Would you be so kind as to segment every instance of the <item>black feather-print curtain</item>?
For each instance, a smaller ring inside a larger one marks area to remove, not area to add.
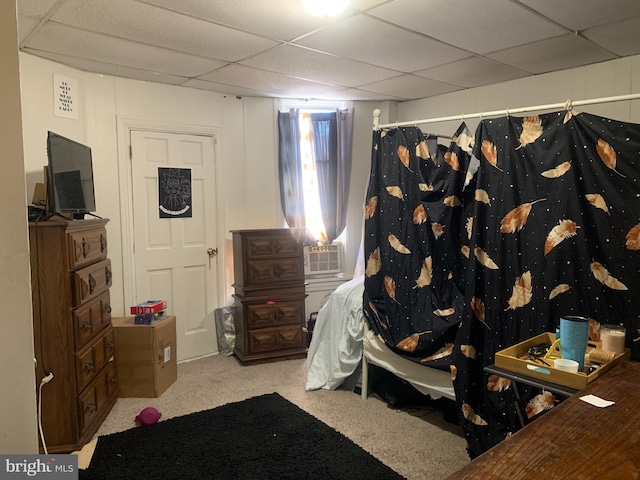
[[[458,230],[448,237],[429,236],[428,245],[419,245],[425,251],[438,252],[457,290],[455,311],[447,320],[458,326],[450,355],[443,357],[451,370],[461,422],[466,435],[471,458],[479,455],[520,427],[512,407],[515,398],[510,381],[485,374],[482,368],[494,362],[495,352],[545,331],[554,332],[561,315],[580,315],[590,318],[592,334],[597,335],[600,323],[624,324],[627,332],[627,345],[632,351],[632,359],[640,360],[640,126],[582,113],[560,112],[521,118],[509,117],[482,121],[476,132],[472,156],[458,155],[463,159],[454,175],[447,161],[432,167],[442,179],[464,178],[462,185],[448,183],[446,197],[455,192],[461,206],[443,211],[453,215],[442,223]],[[380,292],[384,286],[376,275],[365,280],[365,308],[370,324],[382,317],[388,325],[403,319],[390,320],[397,312]],[[555,403],[548,393],[526,387],[520,390],[528,404],[527,413],[531,418]],[[370,257],[374,243],[384,244],[386,232],[369,219],[366,224],[365,254]],[[393,159],[397,147],[374,136],[374,157]],[[376,171],[377,181],[388,185],[397,173]],[[398,272],[396,254],[386,249],[390,272]],[[394,326],[404,338],[412,338],[417,328]],[[423,202],[426,211],[442,211],[440,204]],[[384,220],[385,209],[376,223],[386,225],[402,212],[394,212],[391,219]],[[408,250],[417,246],[407,241]],[[376,146],[386,153],[377,154]],[[433,344],[443,343],[431,337]],[[403,178],[411,179],[401,170]]]
[[[371,328],[396,352],[418,362],[438,368],[449,370],[450,356],[458,329],[459,313],[463,304],[463,297],[458,284],[461,267],[458,252],[462,213],[459,194],[464,184],[470,149],[469,145],[470,135],[465,135],[467,142],[463,149],[454,142],[449,150],[438,145],[436,139],[425,137],[417,126],[373,132],[372,166],[365,210],[365,237],[364,242],[366,266],[365,277],[364,310]]]

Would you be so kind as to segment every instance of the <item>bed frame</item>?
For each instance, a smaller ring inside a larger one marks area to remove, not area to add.
[[[373,364],[390,372],[409,383],[422,393],[435,399],[444,397],[455,400],[455,395],[450,372],[436,369],[422,365],[407,359],[397,354],[387,347],[385,343],[369,329],[366,318],[364,318],[364,330],[362,364],[361,396],[363,400],[367,399],[369,391],[368,378],[368,365]]]

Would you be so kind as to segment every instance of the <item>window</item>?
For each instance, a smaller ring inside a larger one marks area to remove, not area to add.
[[[330,244],[344,231],[351,164],[351,146],[353,111],[342,103],[283,102],[278,115],[279,141],[279,170],[281,203],[288,227],[306,228],[309,235],[321,244]]]
[[[322,218],[322,212],[320,202],[320,193],[318,187],[318,177],[314,161],[312,138],[312,125],[310,112],[302,111],[299,114],[300,145],[302,172],[302,177],[303,195],[305,219],[305,225],[309,233],[314,238],[322,243],[328,243],[325,227]]]

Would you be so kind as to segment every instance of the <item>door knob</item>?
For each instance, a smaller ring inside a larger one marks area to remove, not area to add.
[[[207,251],[208,255],[211,256],[217,256],[218,253],[218,249],[216,248],[208,248]]]

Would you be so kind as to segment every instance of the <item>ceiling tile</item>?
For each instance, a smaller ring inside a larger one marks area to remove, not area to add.
[[[118,39],[58,24],[48,23],[37,32],[26,44],[27,48],[44,52],[65,52],[66,55],[88,59],[100,58],[102,62],[122,65],[128,67],[188,77],[195,77],[225,65],[224,62],[209,59],[152,46],[144,45],[126,40]]]
[[[19,39],[20,45],[24,41],[35,27],[39,24],[39,19],[22,16],[18,16],[18,29]]]
[[[366,64],[296,46],[283,46],[268,51],[241,62],[241,64],[292,76],[333,84],[351,87],[400,75],[402,73]]]
[[[122,66],[81,58],[54,53],[46,52],[35,52],[40,56],[62,64],[74,67],[78,69],[99,74],[112,75],[114,76],[165,84],[178,85],[189,79],[186,77],[166,74]],[[32,53],[29,49],[25,49],[25,52]]]
[[[314,17],[306,12],[298,0],[17,0],[21,50],[86,70],[163,83],[187,85],[183,78],[202,77],[189,86],[244,96],[276,96],[308,98],[343,98],[351,94],[353,99],[402,100],[494,83],[589,64],[623,56],[639,54],[640,0],[455,0],[353,0],[347,11],[333,18]],[[224,68],[230,62],[237,64]]]
[[[595,63],[616,58],[612,54],[576,35],[569,34],[563,36],[505,50],[488,55],[489,58],[534,74],[538,74]]]
[[[368,13],[406,28],[414,30],[471,52],[482,54],[564,34],[566,31],[508,0],[428,0],[397,0],[391,3],[375,8]]]
[[[625,56],[640,54],[640,40],[638,40],[640,29],[640,16],[630,18],[614,23],[600,26],[586,30],[581,33],[584,37],[600,45],[604,48],[618,55]],[[640,2],[637,3],[640,7]]]
[[[189,79],[182,84],[183,87],[195,88],[229,95],[255,97],[253,96],[272,97],[276,96],[273,93],[255,90],[238,86],[220,84],[199,79]]]
[[[350,7],[342,14],[336,17],[319,17],[309,14],[304,8],[299,0],[258,1],[254,0],[182,0],[178,2],[174,0],[137,0],[145,3],[155,5],[177,12],[181,12],[199,19],[206,20],[261,35],[285,41],[289,41],[329,24],[376,6],[389,0],[352,0]]]
[[[229,85],[240,85],[254,90],[272,92],[279,96],[299,98],[307,98],[317,95],[325,94],[332,91],[341,90],[340,87],[295,78],[280,74],[234,64],[198,77],[203,80]]]
[[[361,87],[364,90],[391,95],[405,100],[422,98],[460,90],[460,87],[455,86],[413,75],[403,75],[403,76],[388,80],[368,84]]]
[[[228,61],[237,61],[278,44],[278,42],[183,15],[177,15],[163,9],[130,0],[67,0],[51,19],[57,22],[151,45],[160,46],[205,57]]]
[[[320,96],[321,99],[334,100],[349,100],[372,101],[381,101],[388,100],[393,101],[402,100],[398,97],[357,89],[345,89]]]
[[[445,65],[413,73],[416,75],[446,83],[463,87],[469,88],[498,83],[528,76],[530,74],[518,69],[481,57],[472,57]]]
[[[468,52],[437,42],[422,35],[410,32],[366,16],[356,16],[331,25],[296,42],[308,47],[387,68],[407,73],[446,63],[470,56]]]
[[[571,30],[576,31],[624,19],[630,17],[640,15],[640,2],[636,0],[606,0],[606,2],[599,0],[518,0],[523,4],[551,19],[565,26]]]
[[[181,12],[194,17],[285,41],[289,41],[325,25],[336,21],[336,18],[326,18],[310,15],[304,8],[299,0],[258,1],[254,0],[236,0],[232,2],[228,0],[182,0],[178,2],[174,0],[143,0],[147,3],[163,7],[177,12]],[[345,12],[340,18],[347,16],[349,12]]]
[[[46,16],[52,8],[59,0],[40,0],[36,1],[32,0],[17,0],[17,8],[20,15],[42,18]],[[60,0],[59,4],[61,4],[65,0]]]

